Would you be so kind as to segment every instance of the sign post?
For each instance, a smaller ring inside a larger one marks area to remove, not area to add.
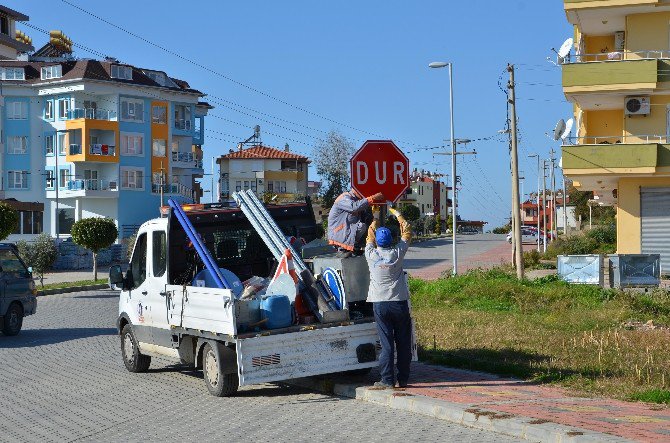
[[[409,161],[403,152],[390,140],[368,140],[363,145],[352,157],[350,161],[352,186],[357,192],[366,197],[378,193],[382,193],[388,201],[395,202],[403,196],[410,183],[409,174]],[[386,217],[386,205],[381,207],[380,222],[383,227]]]

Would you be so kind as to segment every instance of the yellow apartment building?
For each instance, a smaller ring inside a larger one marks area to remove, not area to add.
[[[568,21],[574,26],[574,45],[570,55],[561,60],[563,90],[568,101],[573,104],[576,131],[562,148],[562,166],[565,176],[573,180],[578,190],[593,191],[600,204],[617,206],[617,253],[661,253],[663,270],[670,268],[670,2],[659,0],[563,0]]]

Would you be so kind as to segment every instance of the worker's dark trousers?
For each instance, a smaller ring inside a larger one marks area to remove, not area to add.
[[[382,349],[380,354],[379,365],[382,381],[390,385],[395,385],[394,362],[394,345],[397,352],[397,380],[399,384],[406,384],[409,378],[411,355],[411,338],[412,330],[408,302],[404,301],[373,302],[373,310]]]

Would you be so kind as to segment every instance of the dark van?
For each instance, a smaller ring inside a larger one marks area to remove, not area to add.
[[[33,279],[32,274],[19,257],[16,245],[0,243],[0,326],[4,335],[11,336],[16,335],[20,332],[24,316],[35,314],[37,302],[35,285]]]

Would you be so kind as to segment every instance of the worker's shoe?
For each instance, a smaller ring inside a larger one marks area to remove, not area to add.
[[[377,388],[388,389],[392,389],[394,386],[383,381],[377,381],[379,382],[375,382],[373,386]]]
[[[408,383],[406,382],[398,382],[398,387],[401,388],[406,388],[408,387]]]

